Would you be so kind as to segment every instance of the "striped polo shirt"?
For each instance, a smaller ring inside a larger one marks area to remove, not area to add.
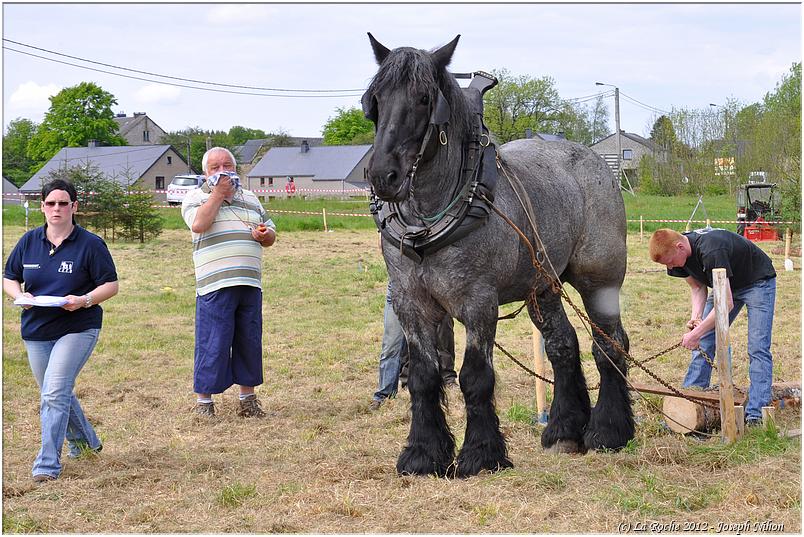
[[[254,225],[262,223],[275,230],[275,225],[268,217],[258,198],[251,191],[239,189],[231,203],[224,202],[210,227],[203,233],[192,232],[193,246],[193,259],[196,277],[197,295],[201,296],[222,288],[243,285],[261,288],[261,267],[262,245],[253,239],[248,224]],[[182,216],[186,224],[191,227],[198,209],[209,197],[208,189],[204,187],[189,191],[182,202]]]

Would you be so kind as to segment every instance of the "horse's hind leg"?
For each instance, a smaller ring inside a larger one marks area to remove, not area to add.
[[[592,351],[601,378],[598,398],[584,435],[584,443],[588,449],[621,449],[634,435],[634,423],[630,396],[625,378],[627,368],[624,355],[606,338],[594,331],[594,341]],[[591,320],[616,342],[625,351],[629,351],[629,340],[622,326],[620,317],[618,289],[613,288],[603,288],[590,293],[582,293],[585,307]]]
[[[422,325],[413,330],[407,330],[409,351],[408,389],[411,397],[411,424],[406,446],[401,453],[397,462],[397,472],[403,475],[408,474],[419,475],[434,474],[445,477],[453,463],[454,451],[454,439],[449,429],[442,406],[444,396],[436,347],[436,325]]]
[[[494,398],[495,378],[492,359],[492,350],[496,330],[497,304],[494,300],[493,306],[481,313],[482,319],[472,318],[479,314],[475,312],[463,318],[467,331],[467,338],[465,356],[460,372],[460,385],[465,401],[467,424],[464,442],[457,459],[456,475],[461,478],[478,474],[482,470],[495,471],[513,466],[507,455],[506,444],[499,427],[499,420],[495,411]]]
[[[548,289],[537,297],[539,311],[528,303],[528,310],[532,320],[543,335],[546,353],[552,365],[554,373],[554,393],[548,423],[541,437],[541,443],[546,450],[569,453],[586,451],[583,439],[584,429],[589,419],[590,411],[590,403],[585,380],[581,367],[578,341],[574,329],[570,323],[562,306],[560,296]]]

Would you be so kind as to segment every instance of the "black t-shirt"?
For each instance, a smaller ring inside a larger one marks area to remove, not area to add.
[[[740,289],[761,280],[776,277],[776,273],[770,258],[757,246],[747,239],[733,232],[721,229],[683,233],[689,240],[692,252],[683,267],[668,269],[667,275],[686,278],[690,276],[712,288],[712,268],[725,268],[732,290]]]
[[[84,295],[104,283],[117,281],[116,269],[106,244],[100,237],[76,225],[73,231],[50,256],[51,243],[46,238],[44,226],[36,228],[24,234],[7,259],[4,272],[4,278],[25,283],[24,290],[35,296],[41,295],[64,296],[70,294],[78,296]],[[87,308],[82,308],[71,312],[58,307],[33,307],[21,312],[21,331],[23,339],[45,341],[57,339],[68,333],[75,333],[94,328],[102,328],[102,309],[98,304]]]

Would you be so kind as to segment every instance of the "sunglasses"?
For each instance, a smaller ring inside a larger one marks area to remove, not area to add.
[[[46,207],[51,207],[51,208],[57,205],[60,207],[65,207],[72,204],[74,202],[70,201],[45,201],[44,203]]]

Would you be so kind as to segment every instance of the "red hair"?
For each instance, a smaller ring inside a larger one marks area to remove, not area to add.
[[[683,241],[683,235],[676,231],[666,228],[662,228],[653,233],[649,241],[649,253],[651,258],[654,262],[658,262],[662,258],[673,253],[677,243]]]

